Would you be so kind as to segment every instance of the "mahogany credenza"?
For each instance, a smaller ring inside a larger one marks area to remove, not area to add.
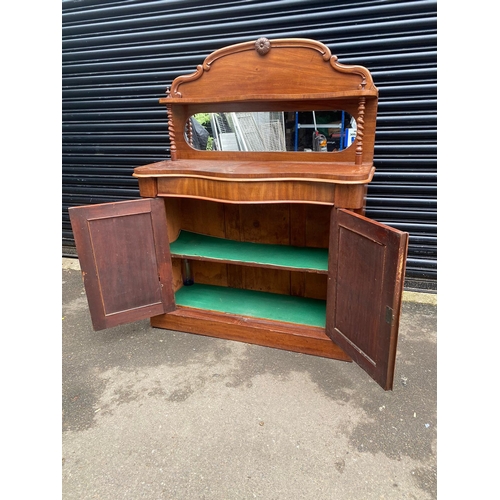
[[[166,106],[171,159],[137,167],[133,174],[138,180],[141,199],[69,208],[69,212],[94,329],[99,330],[149,317],[153,327],[212,336],[358,363],[384,390],[392,389],[408,240],[408,234],[364,217],[366,189],[374,174],[373,159],[378,93],[369,71],[362,66],[341,65],[324,44],[308,39],[260,39],[215,50],[193,73],[177,77],[160,103]],[[209,147],[195,146],[200,116],[207,117],[204,136]],[[315,123],[298,127],[305,117],[312,117]],[[298,145],[296,132],[300,131],[307,146]],[[270,139],[280,139],[278,146],[269,146]]]

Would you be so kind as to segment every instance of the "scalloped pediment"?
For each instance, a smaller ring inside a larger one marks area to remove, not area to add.
[[[270,40],[260,37],[257,41],[232,45],[215,51],[207,57],[194,73],[177,77],[170,88],[170,98],[194,99],[199,102],[205,98],[226,100],[253,99],[263,99],[304,97],[312,99],[316,96],[323,98],[328,94],[343,94],[354,95],[358,94],[377,95],[377,90],[367,69],[360,66],[341,65],[326,45],[316,41],[307,39],[282,39]],[[246,91],[242,94],[242,83]]]

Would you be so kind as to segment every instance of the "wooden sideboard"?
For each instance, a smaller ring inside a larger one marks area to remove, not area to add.
[[[392,389],[407,247],[408,234],[364,217],[366,187],[374,175],[373,158],[378,92],[366,67],[341,65],[326,46],[312,39],[264,39],[230,46],[211,53],[193,73],[177,77],[160,103],[166,106],[172,159],[137,167],[133,175],[137,178],[142,199],[70,208],[70,216],[94,329],[99,330],[150,317],[151,326],[246,342],[346,361],[355,360],[384,390]],[[209,117],[211,148],[194,146],[199,116]],[[302,122],[312,116],[314,123],[301,128],[303,145],[292,144],[291,134],[299,132],[298,116]],[[281,147],[262,146],[273,138],[281,138]],[[260,141],[256,147],[247,146],[252,134]],[[333,151],[324,146],[330,137],[335,145]],[[230,147],[225,147],[222,138],[231,139]],[[228,127],[224,133],[215,119]],[[354,140],[347,143],[347,128]]]

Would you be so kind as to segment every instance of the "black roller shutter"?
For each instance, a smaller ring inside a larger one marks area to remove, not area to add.
[[[270,38],[297,37],[312,38],[325,43],[343,64],[361,64],[369,69],[380,92],[375,154],[376,175],[368,190],[367,216],[409,232],[410,240],[407,267],[407,288],[436,289],[437,274],[437,1],[314,1],[304,0],[248,1],[244,0],[208,2],[195,0],[128,1],[67,0],[62,2],[62,102],[63,106],[62,129],[62,192],[63,255],[74,255],[74,242],[67,209],[71,206],[139,197],[137,182],[131,175],[136,166],[170,157],[165,109],[157,103],[175,76],[189,72],[211,52],[226,45],[255,39],[261,36]]]

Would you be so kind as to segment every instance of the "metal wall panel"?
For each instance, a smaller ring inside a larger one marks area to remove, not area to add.
[[[407,288],[435,289],[437,277],[437,1],[325,1],[303,0],[248,1],[244,0],[207,2],[197,0],[129,1],[62,0],[62,133],[62,194],[63,254],[74,254],[74,243],[67,210],[69,206],[135,198],[139,197],[137,182],[131,175],[136,166],[169,158],[169,143],[165,109],[158,102],[175,76],[191,72],[211,52],[226,45],[252,40],[262,36],[270,38],[302,37],[320,40],[345,64],[361,64],[369,69],[380,92],[375,154],[376,174],[368,189],[367,216],[411,233],[407,266]]]

